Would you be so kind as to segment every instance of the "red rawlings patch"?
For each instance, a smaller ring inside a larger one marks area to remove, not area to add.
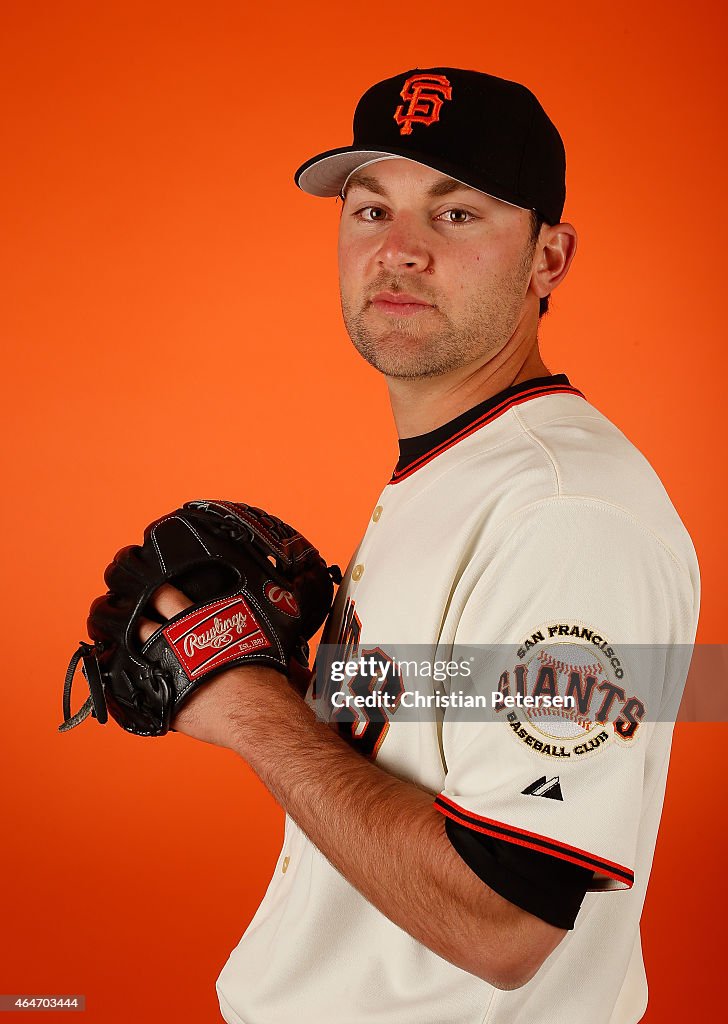
[[[286,614],[293,617],[299,617],[300,611],[297,600],[293,593],[280,587],[280,586],[272,581],[265,584],[264,592],[265,596],[273,605]]]
[[[248,603],[241,596],[237,595],[216,602],[196,611],[164,628],[163,633],[190,679],[196,678],[227,662],[253,652],[271,647],[271,641],[254,615]]]

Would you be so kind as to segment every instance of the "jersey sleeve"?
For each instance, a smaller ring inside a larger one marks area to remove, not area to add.
[[[570,927],[585,891],[632,887],[643,800],[643,780],[653,729],[664,728],[684,683],[685,658],[672,656],[677,643],[688,635],[694,597],[685,567],[659,539],[621,508],[588,499],[556,498],[534,504],[496,530],[498,541],[473,559],[454,594],[449,618],[450,636],[459,651],[475,650],[472,690],[490,701],[490,712],[478,716],[456,707],[445,710],[441,730],[447,778],[435,805],[457,828],[448,827],[449,840],[478,876],[511,901],[555,924]],[[552,885],[558,897],[544,903],[542,885]]]
[[[567,930],[572,929],[584,898],[592,882],[593,872],[562,859],[501,839],[497,839],[462,825],[449,817],[445,817],[445,831],[453,847],[479,878],[505,899],[554,926]]]

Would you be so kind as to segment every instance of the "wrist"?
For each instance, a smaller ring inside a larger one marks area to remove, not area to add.
[[[173,721],[175,731],[184,733],[194,738],[233,750],[245,757],[244,749],[246,742],[255,730],[255,725],[266,712],[266,704],[275,692],[287,686],[286,676],[276,670],[260,666],[246,666],[232,669],[211,678],[185,700]]]

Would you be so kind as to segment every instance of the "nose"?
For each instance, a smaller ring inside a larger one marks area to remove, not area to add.
[[[421,271],[426,269],[430,262],[430,255],[421,231],[412,217],[400,216],[391,222],[383,236],[377,255],[377,261],[383,269],[394,271],[408,270]]]

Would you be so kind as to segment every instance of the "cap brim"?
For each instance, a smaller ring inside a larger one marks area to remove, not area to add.
[[[498,188],[488,192],[477,184],[463,180],[456,169],[446,161],[434,159],[425,154],[404,150],[398,153],[395,147],[381,150],[344,147],[319,154],[302,165],[294,175],[295,183],[304,191],[312,195],[322,197],[334,197],[339,196],[349,176],[355,171],[369,164],[388,159],[405,159],[441,172],[469,187],[474,188],[508,205],[528,209]]]
[[[385,159],[408,158],[403,154],[380,150],[364,150],[345,147],[320,154],[303,164],[295,173],[295,181],[299,188],[312,195],[323,197],[334,197],[339,195],[347,179],[354,171],[367,164]]]

